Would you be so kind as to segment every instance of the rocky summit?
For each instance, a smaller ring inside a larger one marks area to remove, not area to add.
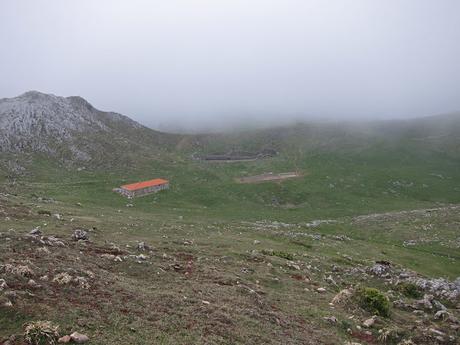
[[[0,152],[21,153],[40,153],[69,162],[86,162],[95,161],[102,156],[106,155],[113,156],[117,154],[122,154],[128,149],[143,151],[145,146],[152,148],[161,143],[166,144],[165,139],[167,135],[154,131],[143,126],[127,117],[117,113],[101,111],[95,108],[80,96],[62,97],[35,91],[30,91],[16,97],[0,99]]]

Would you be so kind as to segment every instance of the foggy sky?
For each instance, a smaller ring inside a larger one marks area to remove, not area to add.
[[[99,109],[121,112],[142,123],[156,128],[170,126],[199,128],[244,122],[266,122],[317,118],[393,118],[421,116],[460,110],[460,1],[456,0],[163,0],[80,0],[76,1],[50,0],[0,0],[0,98],[16,96],[28,90],[37,90],[62,96],[81,95]]]

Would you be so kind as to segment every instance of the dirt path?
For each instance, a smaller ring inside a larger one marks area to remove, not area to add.
[[[277,181],[292,178],[296,178],[301,176],[302,175],[296,172],[291,172],[281,173],[275,174],[270,172],[265,174],[246,177],[237,178],[236,181],[240,183],[256,183],[270,181]]]

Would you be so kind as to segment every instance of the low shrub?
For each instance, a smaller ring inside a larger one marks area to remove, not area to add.
[[[412,298],[421,298],[422,296],[422,294],[418,287],[418,286],[413,283],[402,283],[398,285],[398,289],[401,293],[407,297]]]
[[[40,215],[44,215],[51,216],[51,212],[47,210],[38,210],[37,214],[38,213]]]
[[[275,256],[291,261],[294,260],[294,256],[293,254],[282,251],[264,250],[263,249],[262,254],[266,255]]]
[[[369,312],[380,316],[387,317],[390,315],[390,303],[386,296],[379,290],[375,288],[365,287],[357,291],[359,302],[361,307]]]

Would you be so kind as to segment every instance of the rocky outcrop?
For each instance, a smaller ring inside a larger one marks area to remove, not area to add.
[[[60,97],[35,91],[29,91],[17,97],[0,99],[0,152],[21,153],[37,152],[68,161],[87,162],[109,157],[130,150],[148,151],[154,149],[161,141],[166,142],[169,137],[165,134],[154,131],[145,127],[123,115],[98,110],[81,97]]]

